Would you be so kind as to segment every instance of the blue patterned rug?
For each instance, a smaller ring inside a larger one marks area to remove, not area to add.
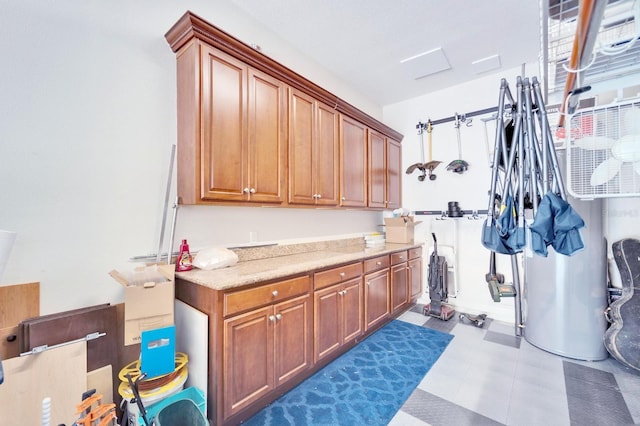
[[[353,425],[381,426],[387,425],[442,353],[454,336],[398,320],[394,320],[389,323],[255,415],[243,424],[252,426]]]

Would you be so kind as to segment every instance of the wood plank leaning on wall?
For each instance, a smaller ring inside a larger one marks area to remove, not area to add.
[[[40,312],[40,285],[37,281],[31,283],[17,284],[0,287],[0,357],[4,360],[18,356],[20,351],[20,342],[18,336],[18,327],[21,322],[26,319],[38,316]]]

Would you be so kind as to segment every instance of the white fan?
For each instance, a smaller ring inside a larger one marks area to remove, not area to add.
[[[573,115],[569,123],[568,134],[572,136],[567,152],[567,165],[569,178],[568,187],[571,194],[578,198],[587,198],[625,196],[637,196],[640,189],[640,103],[627,102],[609,106],[580,111]]]

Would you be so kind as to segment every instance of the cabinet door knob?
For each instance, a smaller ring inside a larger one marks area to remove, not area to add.
[[[249,189],[250,188],[246,187],[243,189],[243,193],[249,193]]]
[[[276,316],[272,315],[271,315],[268,317],[269,321],[274,322],[276,320]]]
[[[282,315],[279,313],[275,315],[276,320],[278,320],[278,321],[282,319]]]
[[[273,298],[274,297],[277,297],[279,294],[278,290],[274,290],[272,293]]]
[[[340,272],[339,274],[341,278],[344,278],[346,274],[344,273],[346,272]]]
[[[382,262],[381,261],[377,261],[376,264],[378,266],[382,265]]]
[[[368,280],[366,283],[367,286],[370,286],[370,282]]]
[[[256,190],[255,188],[251,188],[249,192],[252,194],[253,194],[257,191]]]
[[[316,194],[316,198],[319,199],[321,198],[321,194]]]

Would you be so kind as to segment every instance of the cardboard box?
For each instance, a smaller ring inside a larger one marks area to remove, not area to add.
[[[396,217],[384,218],[385,224],[385,237],[387,243],[404,243],[413,244],[414,240],[414,228],[419,222],[414,222],[414,216],[405,216],[403,217]]]
[[[124,286],[125,290],[124,339],[124,345],[131,345],[141,343],[141,335],[142,331],[174,325],[175,273],[175,265],[152,265],[136,269],[133,274],[126,275],[114,270],[109,273],[114,279]],[[150,281],[144,278],[150,276]]]

